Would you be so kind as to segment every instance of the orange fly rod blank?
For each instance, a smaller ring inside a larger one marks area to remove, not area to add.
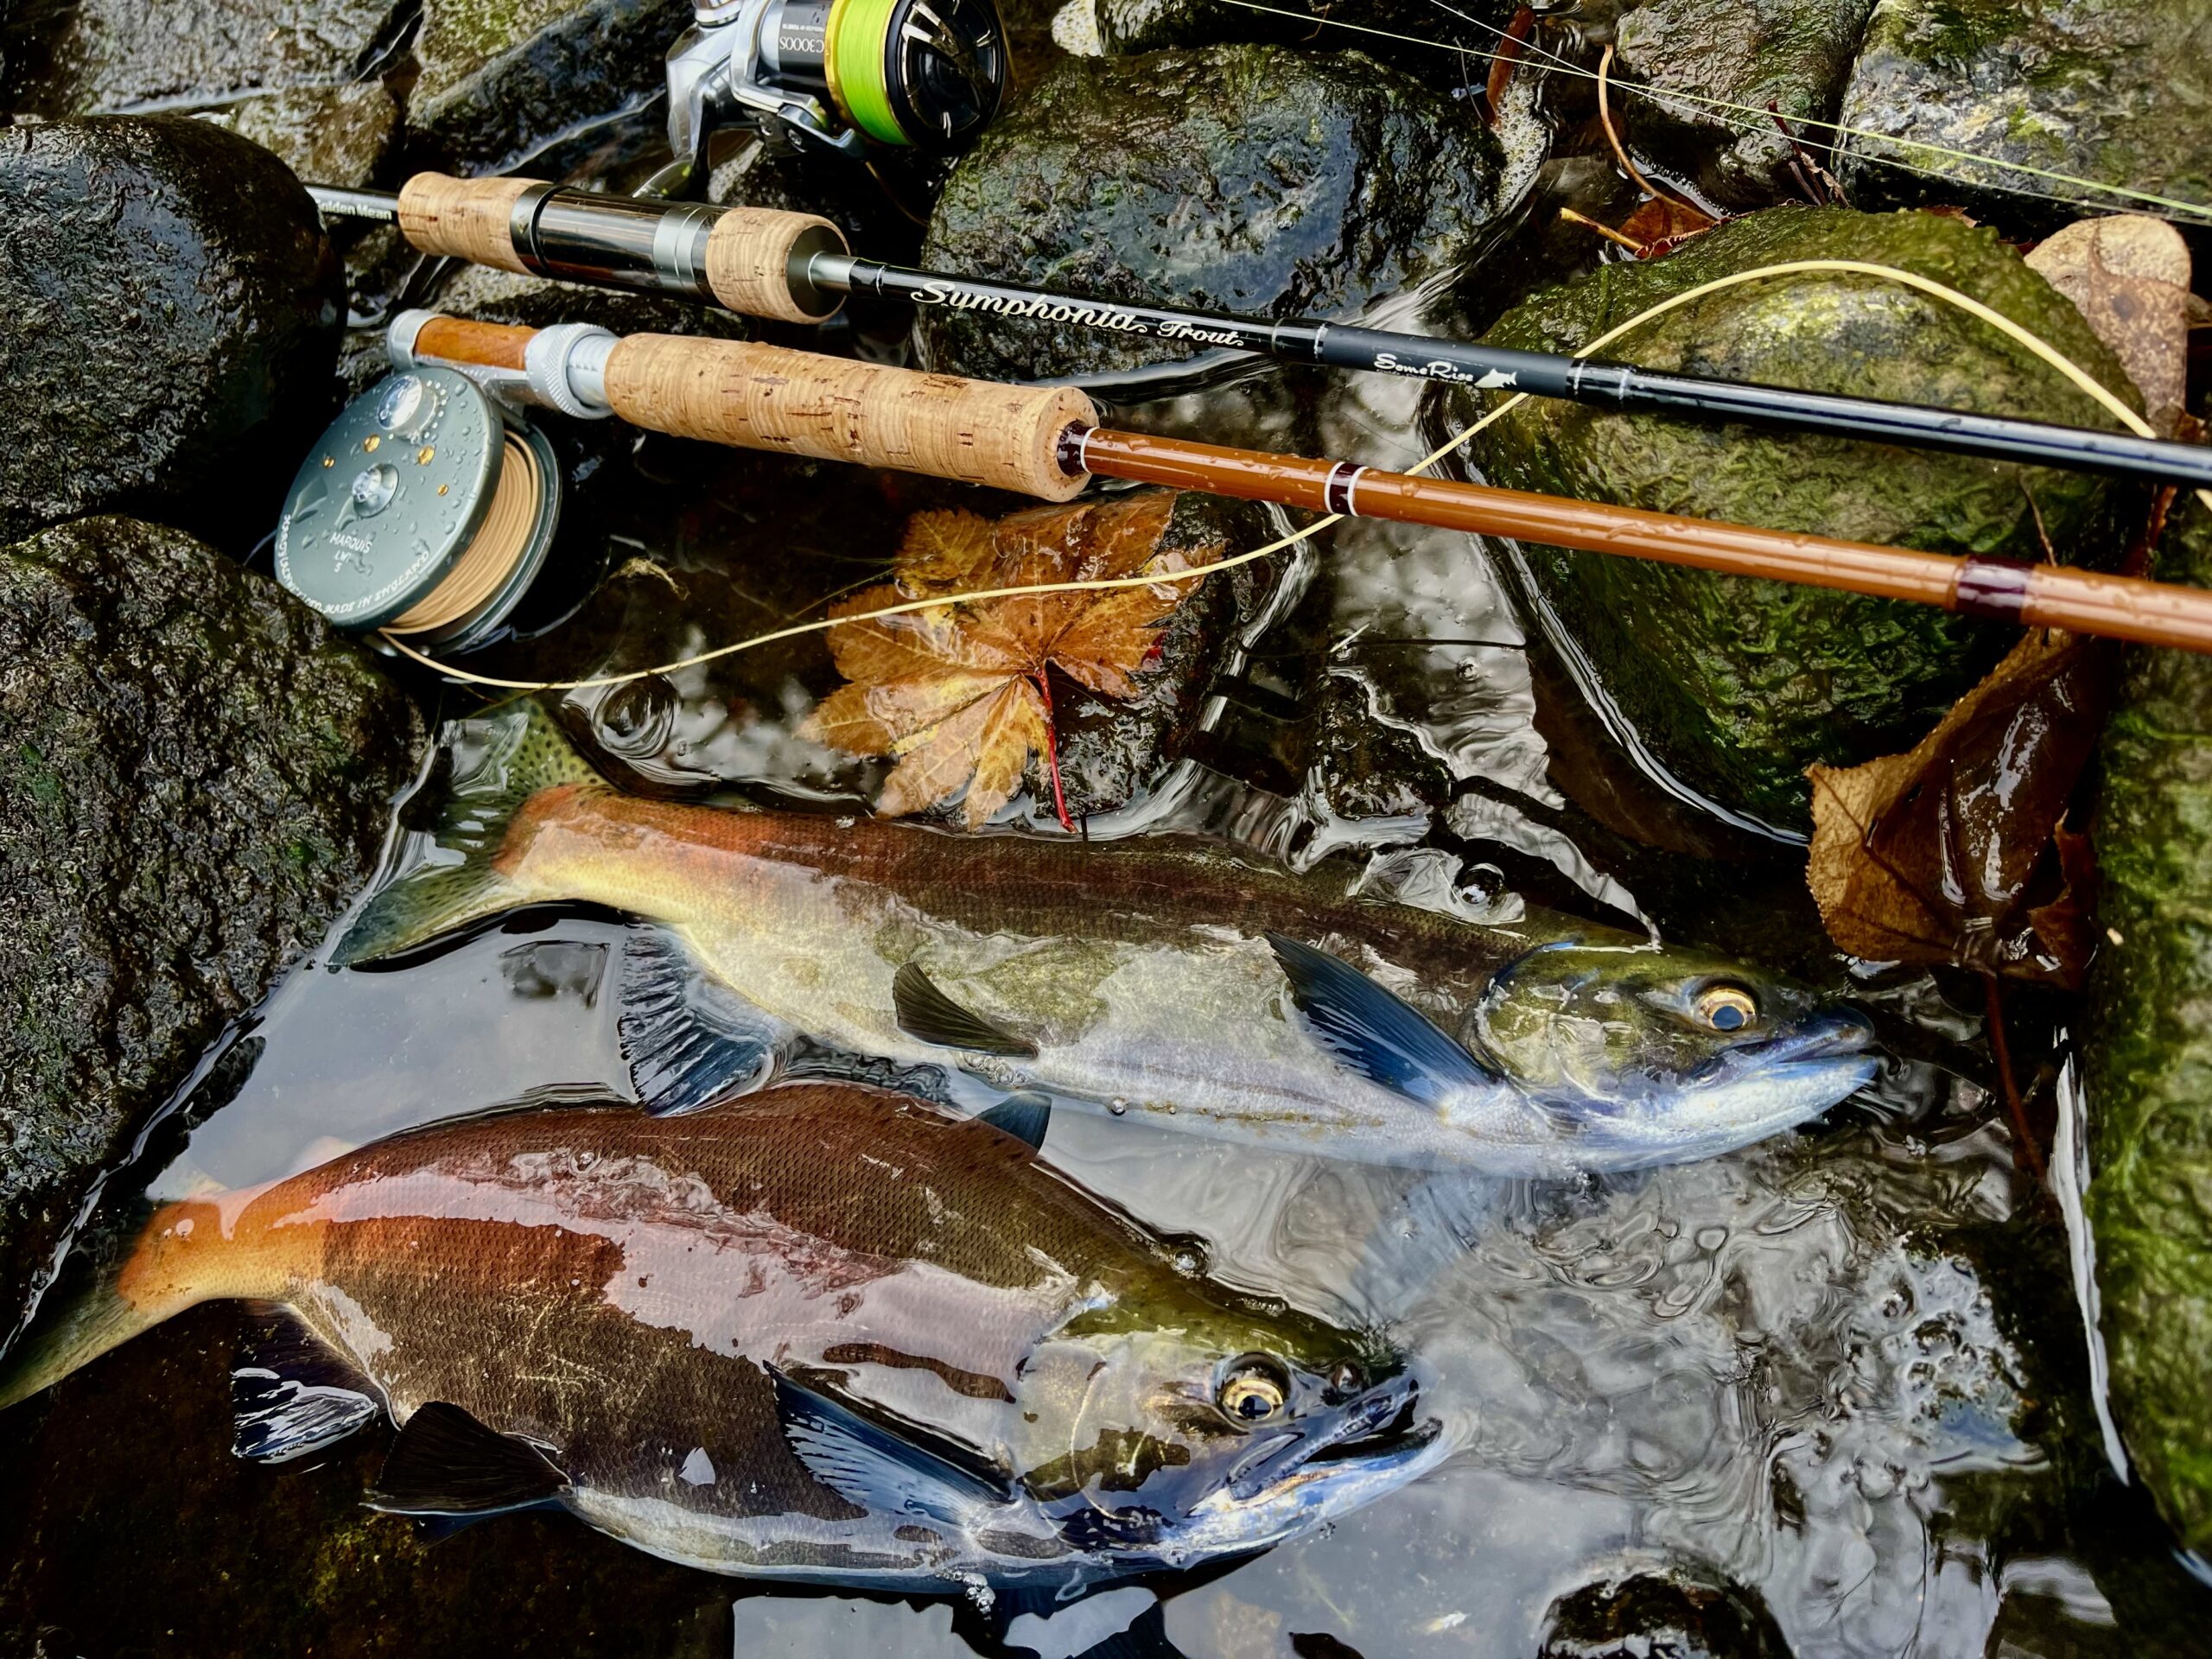
[[[422,359],[524,374],[537,401],[572,411],[611,412],[645,429],[994,485],[1053,500],[1071,499],[1094,474],[1337,514],[1429,525],[1920,603],[1965,614],[2212,654],[2212,591],[2063,567],[1938,555],[1358,467],[1102,429],[1089,399],[1071,388],[1014,387],[839,359],[756,343],[583,330],[536,331],[409,313],[394,327],[394,355],[403,367]],[[562,349],[532,351],[532,342],[558,334]]]

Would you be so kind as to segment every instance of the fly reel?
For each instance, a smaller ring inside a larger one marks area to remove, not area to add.
[[[561,515],[560,466],[544,435],[506,411],[469,377],[454,369],[424,365],[392,375],[354,399],[318,440],[295,478],[275,542],[275,572],[281,583],[342,629],[381,631],[426,648],[461,652],[518,632],[517,614],[544,566]]]
[[[941,154],[963,148],[997,112],[1009,73],[1005,29],[991,0],[699,0],[694,26],[671,48],[667,64],[671,145],[691,186],[704,185],[709,142],[721,125],[747,124],[779,151],[821,149],[862,160],[865,143]]]

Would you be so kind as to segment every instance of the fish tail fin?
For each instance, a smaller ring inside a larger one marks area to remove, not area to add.
[[[198,1285],[206,1252],[191,1253],[192,1235],[204,1224],[203,1238],[220,1238],[219,1212],[203,1200],[188,1200],[160,1207],[139,1206],[133,1211],[143,1224],[103,1229],[79,1239],[60,1275],[42,1298],[29,1326],[0,1360],[0,1410],[35,1395],[137,1335],[205,1298]]]
[[[467,753],[459,741],[452,745],[455,769],[450,791],[431,838],[442,856],[420,863],[387,882],[357,915],[333,955],[334,965],[351,965],[401,954],[467,925],[525,903],[528,896],[494,865],[512,819],[533,795],[556,786],[601,781],[537,702],[526,700],[494,720],[469,723]]]
[[[79,1298],[41,1328],[35,1329],[0,1362],[0,1410],[39,1393],[156,1323],[157,1317],[127,1302],[111,1281]]]

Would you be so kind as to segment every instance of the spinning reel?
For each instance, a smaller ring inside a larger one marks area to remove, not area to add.
[[[997,112],[1009,73],[1005,30],[993,0],[699,0],[695,22],[668,56],[669,137],[677,161],[664,177],[670,194],[696,194],[705,187],[710,138],[722,126],[750,125],[774,154],[822,152],[863,161],[868,143],[928,154],[947,154],[964,147]]]

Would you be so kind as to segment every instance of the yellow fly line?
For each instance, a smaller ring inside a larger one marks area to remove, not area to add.
[[[1310,538],[1341,520],[1342,515],[1329,515],[1284,537],[1245,552],[1173,573],[1014,586],[948,594],[792,625],[651,668],[563,681],[528,681],[480,675],[432,658],[389,633],[381,636],[398,653],[453,680],[494,690],[534,692],[598,689],[682,671],[742,652],[838,626],[963,604],[1002,599],[1169,585],[1248,565]],[[2042,359],[2138,435],[2153,436],[2152,429],[2126,404],[2056,348],[2021,325],[1959,291],[1914,272],[1876,263],[1835,259],[1807,259],[1766,265],[1709,280],[1648,308],[1578,348],[1573,356],[1588,358],[1656,318],[1720,291],[1774,276],[1822,273],[1858,275],[1899,283],[1953,306],[2004,334]],[[1406,469],[1423,474],[1532,395],[1516,392]],[[2198,490],[2197,499],[2212,510],[2212,490]]]

